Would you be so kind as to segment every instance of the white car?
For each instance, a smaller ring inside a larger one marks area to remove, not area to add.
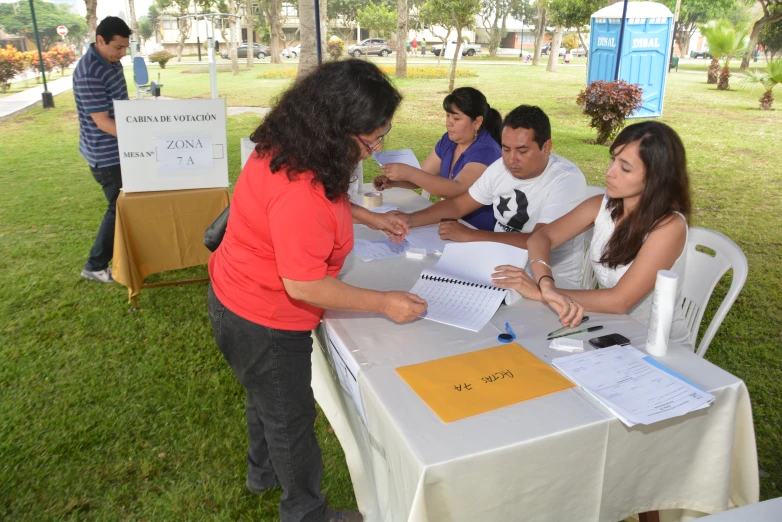
[[[287,58],[298,58],[300,55],[301,44],[297,44],[296,46],[291,47],[287,47],[283,49],[281,53],[282,57]]]

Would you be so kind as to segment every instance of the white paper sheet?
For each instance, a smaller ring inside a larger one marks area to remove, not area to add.
[[[418,248],[425,249],[429,254],[436,253],[442,253],[447,245],[450,241],[440,239],[439,232],[439,225],[428,226],[409,229],[411,230],[405,240],[411,244],[413,248]]]
[[[462,280],[480,284],[493,286],[491,276],[497,266],[504,265],[511,265],[522,268],[526,266],[528,254],[526,250],[496,242],[470,242],[468,243],[449,243],[445,248],[442,257],[434,267],[424,272],[428,274]]]
[[[418,169],[420,169],[420,163],[411,149],[399,149],[401,150],[382,151],[374,152],[372,155],[375,160],[382,166],[391,163],[399,163],[408,165]]]
[[[714,400],[714,396],[657,367],[644,359],[644,355],[632,345],[612,347],[554,359],[552,364],[613,412],[627,425],[648,424],[684,415],[694,410],[705,407]]]
[[[155,139],[155,147],[157,158],[157,164],[159,172],[164,173],[198,171],[214,168],[214,156],[212,142],[212,135],[205,135],[191,136],[170,136]]]
[[[355,255],[364,261],[386,259],[405,255],[407,245],[405,243],[399,244],[395,244],[387,239],[376,240],[372,241],[368,240],[356,239],[351,253]]]

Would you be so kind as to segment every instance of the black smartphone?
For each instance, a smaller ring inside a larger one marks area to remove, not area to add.
[[[596,348],[604,348],[616,345],[625,345],[630,344],[631,341],[627,338],[620,334],[614,333],[612,334],[606,335],[593,338],[589,340],[589,344]]]

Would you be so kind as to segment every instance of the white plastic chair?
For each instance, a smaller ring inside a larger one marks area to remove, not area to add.
[[[682,282],[682,301],[681,305],[684,309],[687,325],[690,331],[690,341],[694,347],[705,309],[716,285],[729,268],[733,271],[731,284],[727,293],[702,338],[696,352],[697,355],[703,357],[718,329],[738,296],[746,281],[748,270],[747,260],[741,249],[729,238],[718,232],[704,228],[690,227],[686,251],[685,273]],[[712,256],[708,253],[699,251],[697,247],[705,247],[716,253]]]
[[[585,289],[596,289],[597,283],[591,264],[589,257],[589,250],[594,229],[593,227],[583,233],[584,245],[583,268],[581,282],[581,287]],[[587,185],[583,201],[584,201],[592,197],[605,194],[605,187]]]

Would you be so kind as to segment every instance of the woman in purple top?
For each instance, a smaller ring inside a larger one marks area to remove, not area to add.
[[[398,163],[382,166],[383,174],[372,181],[377,189],[399,187],[414,189],[421,188],[433,195],[445,198],[454,197],[463,193],[481,176],[487,167],[502,157],[500,138],[502,120],[499,112],[490,107],[484,95],[473,87],[460,87],[444,98],[443,107],[446,113],[446,132],[423,163],[421,169]],[[464,217],[463,219],[478,229],[493,231],[496,221],[490,204]]]

